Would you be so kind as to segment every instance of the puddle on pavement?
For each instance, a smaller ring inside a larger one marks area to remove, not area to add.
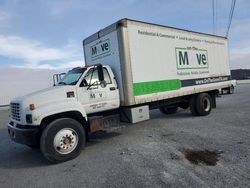
[[[185,154],[186,159],[190,161],[193,165],[194,164],[198,165],[200,163],[210,166],[215,166],[219,160],[220,154],[224,152],[220,151],[217,151],[201,150],[186,150],[184,154]]]

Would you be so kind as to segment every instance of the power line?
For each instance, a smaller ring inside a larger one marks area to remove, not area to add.
[[[227,26],[226,37],[228,37],[229,32],[231,25],[232,20],[234,12],[236,1],[237,0],[232,0],[230,11],[229,16],[229,21]]]
[[[213,23],[213,34],[215,34],[216,33],[217,25],[218,9],[217,6],[218,8],[218,1],[216,0],[212,0],[212,9]]]
[[[215,0],[215,32],[216,34],[217,27],[218,21],[217,23],[218,17],[218,0]]]
[[[215,13],[214,0],[212,0],[212,7],[213,21],[213,34],[215,34]]]

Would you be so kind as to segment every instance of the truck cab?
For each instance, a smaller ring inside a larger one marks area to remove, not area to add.
[[[88,115],[94,114],[99,112],[112,110],[119,108],[119,90],[113,73],[110,67],[98,64],[89,66],[75,68],[69,71],[55,86],[12,100],[10,104],[11,115],[11,119],[8,125],[8,131],[12,140],[19,143],[25,144],[31,147],[41,147],[42,152],[50,161],[55,162],[65,161],[74,157],[84,145],[87,135],[91,130],[88,119]]]

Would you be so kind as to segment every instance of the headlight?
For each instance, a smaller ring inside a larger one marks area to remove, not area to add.
[[[31,110],[35,110],[35,104],[29,104],[29,109]]]

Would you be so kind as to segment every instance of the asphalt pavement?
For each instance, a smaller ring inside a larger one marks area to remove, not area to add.
[[[73,160],[59,164],[53,165],[46,161],[39,150],[34,150],[22,145],[12,142],[9,138],[7,131],[6,125],[8,121],[8,110],[4,109],[0,110],[0,187],[117,187],[228,187],[249,187],[250,183],[250,87],[249,84],[237,86],[234,94],[230,95],[223,95],[217,99],[217,108],[212,110],[211,115],[204,117],[196,117],[192,116],[189,110],[180,110],[176,115],[163,115],[157,110],[152,111],[150,120],[121,128],[109,133],[100,133],[96,135],[92,135],[90,141],[80,155],[80,156]]]

